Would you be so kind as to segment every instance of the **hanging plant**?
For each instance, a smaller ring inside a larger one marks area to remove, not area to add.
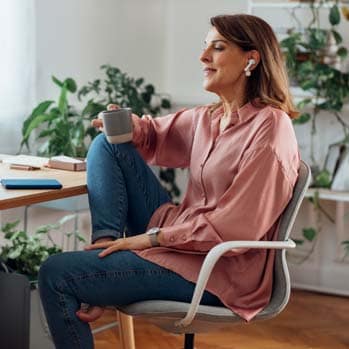
[[[321,111],[325,111],[332,115],[342,128],[342,138],[334,144],[349,147],[349,124],[342,118],[342,111],[344,104],[348,102],[349,96],[349,74],[341,71],[341,63],[348,55],[348,49],[342,45],[343,39],[337,28],[342,18],[337,3],[333,3],[329,10],[328,19],[331,29],[325,29],[320,26],[319,12],[325,1],[308,3],[312,13],[311,23],[300,31],[291,30],[288,35],[281,43],[291,81],[305,91],[311,93],[312,97],[303,98],[297,105],[302,112],[299,118],[294,121],[295,124],[303,124],[311,122],[311,147],[310,152],[314,181],[312,186],[329,188],[333,179],[333,173],[329,173],[326,164],[319,164],[314,154],[314,139],[317,129],[317,120]],[[305,107],[311,111],[304,111]],[[329,152],[333,144],[328,147]]]

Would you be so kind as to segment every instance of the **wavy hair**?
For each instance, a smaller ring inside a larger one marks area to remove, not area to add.
[[[260,55],[260,61],[253,71],[251,75],[247,80],[246,92],[247,100],[258,106],[270,105],[286,112],[292,119],[297,117],[299,113],[295,108],[292,101],[284,59],[277,39],[270,25],[260,18],[252,15],[244,14],[236,14],[232,15],[221,15],[210,18],[211,25],[215,27],[220,34],[230,42],[238,46],[244,51],[257,50]]]

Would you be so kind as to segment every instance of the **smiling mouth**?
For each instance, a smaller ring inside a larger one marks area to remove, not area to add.
[[[204,68],[203,71],[204,72],[204,76],[206,76],[210,75],[215,72],[216,72],[216,70],[211,68]]]

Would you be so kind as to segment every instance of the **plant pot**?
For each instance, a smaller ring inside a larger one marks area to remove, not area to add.
[[[310,53],[306,52],[297,52],[296,56],[296,60],[299,62],[304,62],[309,60],[310,58]]]

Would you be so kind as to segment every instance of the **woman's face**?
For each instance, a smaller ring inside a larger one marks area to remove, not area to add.
[[[215,93],[221,97],[229,100],[234,97],[237,91],[242,92],[246,79],[244,69],[248,62],[248,52],[244,52],[241,48],[225,39],[216,29],[214,26],[208,32],[205,42],[206,46],[200,57],[200,61],[203,63],[204,79],[203,85],[206,90]]]

